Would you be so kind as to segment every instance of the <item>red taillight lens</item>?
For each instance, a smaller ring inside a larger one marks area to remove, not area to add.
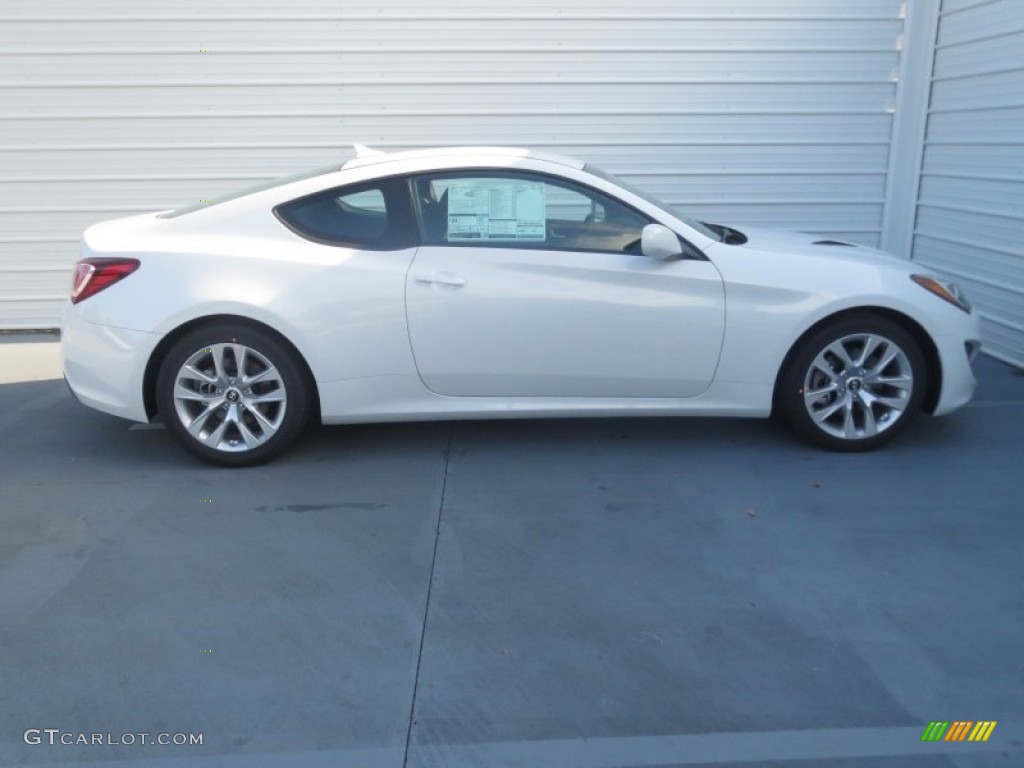
[[[71,298],[72,304],[77,303],[99,292],[132,273],[140,266],[139,260],[128,258],[104,257],[93,257],[79,260],[75,265],[72,283]]]

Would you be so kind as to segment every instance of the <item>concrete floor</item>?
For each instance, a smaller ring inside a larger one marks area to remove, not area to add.
[[[365,426],[316,429],[296,450],[268,467],[230,471],[199,465],[161,430],[139,429],[76,404],[60,380],[0,384],[0,765],[378,767],[418,766],[568,768],[627,766],[977,767],[1024,765],[1024,580],[1021,488],[1024,379],[1008,367],[982,360],[977,401],[953,417],[925,421],[884,452],[840,456],[807,448],[767,422],[712,420],[583,420]],[[24,744],[29,728],[77,733],[202,732],[203,746]],[[920,735],[930,720],[999,720],[989,743],[921,743]],[[0,343],[0,367],[18,351]]]

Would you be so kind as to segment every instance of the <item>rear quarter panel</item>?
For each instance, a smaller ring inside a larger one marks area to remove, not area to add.
[[[404,280],[415,249],[386,252],[364,252],[309,242],[288,231],[269,210],[223,217],[214,230],[207,215],[200,227],[184,219],[151,220],[146,227],[125,227],[121,221],[88,229],[84,239],[84,255],[129,255],[139,258],[142,266],[128,278],[76,306],[83,318],[93,323],[165,335],[189,321],[215,315],[236,315],[268,325],[290,340],[306,360],[318,382],[415,371],[405,325]]]

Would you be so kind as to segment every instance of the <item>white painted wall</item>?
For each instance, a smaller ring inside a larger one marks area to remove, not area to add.
[[[594,3],[590,0],[495,0],[472,4],[457,0],[358,2],[347,0],[180,0],[170,4],[136,0],[0,0],[0,327],[49,326],[55,322],[82,229],[97,220],[209,198],[257,179],[340,160],[353,140],[387,148],[460,143],[515,144],[573,154],[594,161],[705,217],[810,230],[877,245],[881,227],[902,23],[901,0],[645,0]]]
[[[261,179],[344,159],[354,140],[386,148],[466,143],[511,144],[574,154],[605,166],[704,218],[800,229],[882,246],[960,279],[984,314],[987,351],[1024,365],[1024,3],[1019,0],[593,0],[386,1],[319,0],[178,0],[171,4],[137,0],[0,0],[0,329],[55,325],[82,229],[98,220],[205,199]]]
[[[1019,0],[943,0],[939,19],[913,241],[913,259],[950,276],[962,284],[983,315],[985,350],[995,356],[1024,366],[1024,4]]]
[[[0,0],[0,328],[53,326],[82,229],[97,220],[209,198],[255,180],[343,159],[354,140],[386,148],[463,143],[515,144],[577,155],[606,166],[704,218],[807,230],[884,246],[961,280],[985,315],[988,351],[1024,364],[1024,5],[1018,0],[910,0],[908,12],[900,0],[644,0],[598,3],[587,0],[496,0],[471,6],[460,0],[357,2],[342,0],[181,0],[172,5],[126,0]]]

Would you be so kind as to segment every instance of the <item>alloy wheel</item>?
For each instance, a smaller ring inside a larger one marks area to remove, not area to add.
[[[284,377],[267,357],[254,348],[238,343],[217,343],[197,350],[188,356],[175,375],[172,394],[176,416],[189,435],[205,447],[226,452],[242,452],[254,449],[268,442],[281,428],[287,410],[288,398]]]
[[[874,437],[890,429],[904,416],[912,402],[915,384],[913,368],[906,352],[894,341],[880,334],[858,333],[841,337],[828,344],[813,359],[804,378],[802,393],[804,406],[813,423],[825,433],[841,440],[856,440]]]

